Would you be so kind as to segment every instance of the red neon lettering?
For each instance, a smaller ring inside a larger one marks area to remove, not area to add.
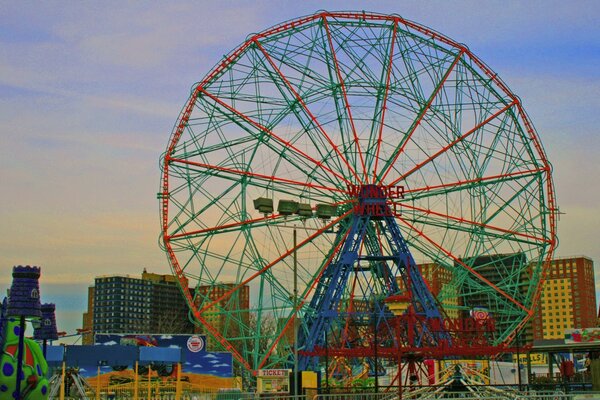
[[[405,191],[404,186],[393,186],[375,185],[371,185],[363,187],[357,186],[359,185],[348,184],[347,187],[348,194],[352,197],[357,197],[361,196],[372,198],[384,198],[397,199],[404,198],[404,193]]]

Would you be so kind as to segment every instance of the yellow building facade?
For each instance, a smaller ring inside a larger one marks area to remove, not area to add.
[[[595,291],[595,281],[593,261],[589,258],[584,256],[556,258],[545,265],[545,279],[540,297],[533,320],[534,328],[534,339],[564,339],[566,329],[573,329],[588,328],[597,326],[597,307]]]

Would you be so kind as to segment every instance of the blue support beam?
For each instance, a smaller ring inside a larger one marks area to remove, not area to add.
[[[340,229],[334,242],[340,249],[325,267],[304,317],[304,330],[299,333],[299,349],[310,352],[327,346],[325,336],[335,337],[334,329],[340,330],[351,318],[354,323],[368,323],[376,330],[388,330],[388,337],[393,336],[393,329],[386,321],[394,316],[385,305],[384,299],[401,292],[396,278],[401,278],[410,292],[411,305],[416,315],[427,321],[439,319],[437,326],[443,326],[442,322],[444,315],[422,276],[407,245],[381,187],[374,185],[364,185],[359,192],[354,213],[346,222],[345,229]],[[361,301],[369,301],[372,309],[348,312],[343,307],[349,293],[348,283],[353,274],[360,274],[361,284],[369,287],[361,287]],[[450,344],[450,335],[446,332],[434,331],[428,328],[427,323],[420,323],[415,329],[416,345],[434,345],[442,340]],[[299,369],[304,370],[317,367],[318,357],[302,356],[299,359]],[[337,343],[338,346],[351,347],[351,343]]]

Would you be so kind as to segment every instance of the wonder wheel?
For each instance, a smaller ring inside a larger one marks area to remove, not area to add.
[[[161,204],[163,244],[188,301],[191,317],[209,337],[209,347],[231,351],[238,362],[250,370],[288,366],[297,353],[300,369],[314,368],[323,352],[364,355],[378,345],[393,349],[456,345],[456,338],[443,320],[493,319],[494,333],[488,338],[490,346],[509,342],[531,314],[543,277],[543,266],[555,247],[555,208],[550,166],[537,135],[519,100],[499,77],[462,44],[399,16],[348,12],[319,12],[251,35],[195,84],[174,128],[162,160]]]

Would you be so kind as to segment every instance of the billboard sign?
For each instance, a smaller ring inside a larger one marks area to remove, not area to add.
[[[77,367],[80,375],[86,379],[93,386],[97,384],[106,385],[132,383],[135,378],[135,363],[138,362],[138,375],[146,375],[153,380],[175,380],[177,376],[177,363],[180,363],[182,369],[181,380],[205,389],[230,388],[235,386],[232,354],[228,352],[210,352],[206,350],[206,338],[202,335],[181,334],[165,335],[129,334],[95,334],[95,346],[67,346],[65,359],[68,367]]]
[[[233,377],[233,362],[231,353],[225,352],[208,352],[205,347],[206,339],[203,335],[185,335],[180,334],[168,335],[146,335],[102,334],[95,334],[95,340],[97,345],[105,345],[103,346],[126,344],[137,345],[141,347],[162,347],[171,348],[176,347],[182,349],[182,373],[189,373],[211,375],[222,377]]]

